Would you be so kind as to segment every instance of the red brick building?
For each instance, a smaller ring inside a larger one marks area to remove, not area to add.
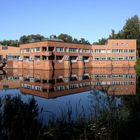
[[[0,60],[5,59],[3,58],[8,59],[10,60],[11,58],[13,60],[14,59],[18,59],[20,55],[20,48],[19,47],[7,46],[0,45]]]
[[[76,93],[80,93],[85,91],[96,90],[103,90],[108,89],[108,94],[113,95],[135,95],[136,93],[136,74],[134,68],[113,68],[115,69],[109,68],[94,68],[90,69],[74,69],[71,71],[67,69],[63,70],[57,70],[53,72],[53,71],[32,70],[27,69],[23,69],[22,74],[22,79],[20,82],[20,89],[21,93],[25,94],[29,94],[42,97],[45,98],[54,98],[56,97],[68,95]]]
[[[136,62],[136,50],[137,52],[136,44],[136,40],[127,40],[125,39],[121,40],[117,39],[115,40],[108,40],[105,45],[87,45],[71,43],[67,43],[57,40],[45,40],[40,42],[36,42],[25,44],[21,44],[20,47],[20,55],[19,59],[12,61],[8,61],[8,67],[15,68],[39,69],[47,70],[58,69],[66,69],[79,68],[100,67],[134,67],[134,66]]]

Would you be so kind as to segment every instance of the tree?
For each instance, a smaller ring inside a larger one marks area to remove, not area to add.
[[[137,43],[139,55],[140,55],[140,20],[138,16],[136,15],[132,17],[127,20],[126,23],[123,28],[123,37],[126,39],[137,39]]]
[[[73,43],[79,43],[78,39],[74,38],[73,41]]]
[[[18,47],[19,45],[19,41],[17,40],[4,40],[0,42],[0,44],[8,46],[13,46]]]
[[[31,35],[24,35],[20,37],[19,41],[21,44],[24,43],[22,44],[36,41],[40,41],[44,39],[45,37],[42,35],[38,34],[34,35],[33,34]]]
[[[132,17],[127,20],[126,23],[123,28],[123,32],[125,39],[139,39],[140,35],[140,21],[138,16],[136,15]]]
[[[79,41],[79,43],[84,44],[90,44],[89,41],[85,40],[85,38],[81,38]]]
[[[117,34],[115,34],[115,30],[113,29],[112,28],[111,35],[109,35],[109,39],[116,39],[117,38]]]
[[[136,15],[134,15],[134,16],[128,19],[128,21],[127,19],[125,24],[122,29],[123,30],[121,30],[117,33],[114,32],[116,31],[112,29],[111,35],[108,35],[110,36],[106,39],[104,38],[99,39],[98,42],[94,42],[93,44],[104,44],[108,38],[109,39],[137,39],[138,47],[139,51],[140,49],[140,20],[138,16]]]
[[[69,43],[73,42],[73,40],[72,36],[69,36],[71,35],[61,33],[60,36],[59,34],[57,38],[63,40],[65,42],[69,42]]]
[[[97,41],[99,42],[93,42],[93,45],[104,45],[107,41],[107,39],[106,38],[102,38]]]

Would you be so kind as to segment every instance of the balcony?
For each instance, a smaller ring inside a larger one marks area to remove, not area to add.
[[[70,62],[74,63],[78,62],[77,61],[78,56],[70,56]]]
[[[89,62],[89,58],[88,60],[84,60],[84,62],[87,62],[85,63]]]
[[[83,61],[85,62],[89,62],[90,58],[91,57],[85,56],[83,56]]]

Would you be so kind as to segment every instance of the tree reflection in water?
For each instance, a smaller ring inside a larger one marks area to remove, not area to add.
[[[123,96],[108,95],[108,88],[104,89],[103,88],[103,92],[99,91],[94,92],[89,96],[90,102],[91,117],[87,119],[87,120],[81,117],[77,117],[77,120],[73,120],[71,116],[72,112],[71,107],[66,111],[68,117],[59,118],[59,119],[49,122],[47,126],[43,126],[45,125],[39,119],[39,113],[43,111],[42,108],[40,111],[37,103],[34,98],[29,99],[28,102],[23,101],[20,96],[9,96],[1,97],[0,104],[0,140],[44,140],[48,139],[55,140],[61,140],[65,139],[70,140],[100,140],[119,140],[123,139],[132,140],[136,140],[140,138],[140,94],[136,94],[135,96],[127,96],[121,97]],[[85,113],[83,109],[83,117]],[[120,104],[120,99],[121,101],[122,104]],[[91,100],[94,98],[95,100]]]
[[[1,86],[5,89],[10,88],[9,83],[11,78],[11,83],[14,83],[14,79],[16,81],[14,85],[16,88],[20,86],[20,90],[27,91],[22,93],[24,93],[48,98],[52,98],[66,95],[70,95],[72,93],[78,93],[89,90],[93,90],[89,96],[89,109],[85,104],[82,106],[81,102],[77,100],[77,104],[74,109],[74,105],[71,101],[66,104],[62,103],[65,108],[60,108],[60,117],[58,118],[47,108],[46,107],[46,103],[44,108],[39,109],[39,103],[33,98],[25,101],[19,96],[15,96],[15,94],[10,96],[1,95],[0,106],[0,140],[47,140],[45,139],[54,140],[61,140],[65,139],[70,140],[119,140],[123,139],[132,140],[136,140],[140,138],[140,94],[139,83],[137,86],[137,94],[130,93],[136,90],[135,89],[136,85],[135,86],[136,75],[133,69],[102,69],[95,70],[97,69],[90,70],[86,69],[80,71],[75,70],[71,71],[56,71],[50,72],[44,71],[30,71],[26,70],[22,71],[14,69],[16,70],[9,70],[8,74],[2,71],[0,73]],[[40,120],[40,114],[45,114],[46,119],[50,114],[51,119],[46,126],[44,120]],[[39,91],[30,88],[37,85],[40,87],[45,87],[42,93],[39,87]],[[82,101],[87,100],[87,94]],[[74,112],[76,112],[76,117],[73,119]],[[86,112],[90,109],[90,115]],[[121,96],[121,95],[125,93],[125,96]],[[81,106],[81,110],[78,108]],[[126,96],[127,95],[132,95],[130,96]],[[74,95],[72,99],[73,101]],[[49,113],[46,112],[50,111]]]
[[[24,102],[22,101],[20,96],[11,97],[10,95],[6,96],[2,99],[1,98],[0,122],[0,139],[3,140],[26,140],[37,139],[38,135],[39,135],[40,129],[43,126],[39,122],[37,118],[38,114],[38,106],[34,98],[31,98],[28,102]]]

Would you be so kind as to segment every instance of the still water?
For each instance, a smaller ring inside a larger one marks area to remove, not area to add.
[[[124,96],[135,96],[136,92],[136,74],[134,68],[93,68],[91,69],[84,69],[62,70],[48,71],[38,70],[16,69],[10,69],[0,70],[0,96],[3,97],[6,95],[11,95],[13,96],[20,95],[22,99],[26,102],[29,98],[34,97],[39,105],[40,110],[40,118],[44,120],[44,121],[48,121],[49,119],[54,118],[65,117],[65,112],[72,111],[72,117],[75,118],[79,116],[88,117],[92,116],[93,111],[91,110],[91,106],[94,107],[98,104],[99,107],[107,107],[107,97],[115,96],[116,100],[116,106],[121,106],[122,104],[121,98]]]

